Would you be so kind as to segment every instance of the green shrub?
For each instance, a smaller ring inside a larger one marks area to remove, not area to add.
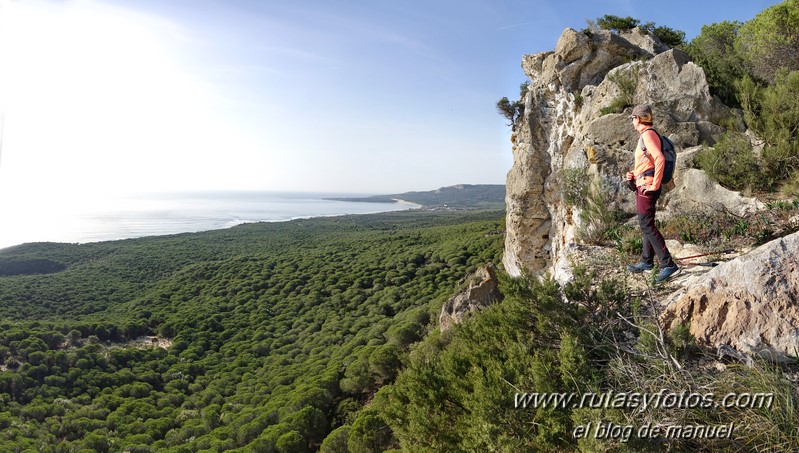
[[[643,245],[642,236],[639,228],[626,224],[610,227],[605,233],[605,236],[614,243],[615,249],[624,256],[636,256],[641,254]]]
[[[640,20],[630,17],[623,17],[612,15],[606,15],[597,19],[594,25],[598,28],[615,32],[629,31],[636,27],[640,27],[644,31],[652,34],[665,44],[674,47],[685,44],[685,32],[662,26],[658,26],[653,22],[647,22],[642,25]]]
[[[596,24],[600,29],[618,32],[631,30],[640,25],[640,20],[630,17],[623,17],[612,15],[606,15],[596,20]]]
[[[502,97],[496,104],[497,111],[505,118],[509,121],[508,125],[512,126],[517,120],[523,116],[524,108],[524,103],[520,101],[511,102],[507,97]]]
[[[685,45],[685,32],[680,30],[676,30],[669,27],[661,26],[655,26],[653,22],[650,29],[648,22],[644,27],[660,40],[663,43],[671,47],[676,47]]]
[[[799,197],[799,172],[795,172],[785,181],[783,181],[780,187],[780,192],[783,196],[793,198]]]
[[[376,411],[369,409],[364,409],[358,416],[350,428],[347,445],[348,449],[351,453],[364,453],[381,452],[388,448],[392,442],[392,435],[391,430],[386,424],[382,417]]]
[[[637,68],[633,67],[625,71],[614,71],[609,73],[606,78],[618,86],[621,94],[612,100],[610,105],[601,109],[600,114],[621,113],[628,107],[633,105],[639,79],[638,75]]]
[[[561,192],[563,200],[566,205],[580,208],[584,207],[585,201],[588,194],[589,184],[589,179],[586,168],[582,167],[570,167],[562,169],[561,176]]]
[[[577,236],[582,240],[591,244],[603,244],[608,237],[607,234],[608,230],[618,225],[620,218],[620,213],[611,209],[611,201],[608,188],[603,183],[599,177],[595,177],[591,181],[579,215],[580,223],[577,232]]]
[[[341,426],[332,431],[323,441],[319,449],[320,453],[349,453],[347,446],[350,428],[348,424],[344,426]]]
[[[520,92],[519,96],[521,100],[515,101],[511,101],[506,97],[502,97],[496,104],[497,111],[505,118],[509,121],[509,126],[513,126],[524,114],[524,99],[529,89],[530,81],[526,81],[521,83],[519,88]]]
[[[697,156],[697,162],[700,168],[706,172],[710,177],[725,187],[736,190],[743,190],[749,188],[762,188],[764,181],[759,177],[757,160],[747,137],[742,133],[731,131],[724,134],[713,148],[705,148]]]
[[[760,160],[756,186],[763,189],[772,190],[780,183],[799,170],[799,71],[779,72],[773,84],[764,87],[747,76],[736,83],[736,87],[746,123],[764,142],[764,148]]]

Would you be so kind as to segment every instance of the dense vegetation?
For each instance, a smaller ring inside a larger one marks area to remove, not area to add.
[[[795,451],[799,446],[796,384],[778,366],[757,362],[750,368],[733,362],[710,368],[708,358],[697,351],[686,325],[666,334],[659,323],[652,292],[634,294],[622,281],[601,278],[578,266],[574,280],[562,287],[551,280],[501,278],[505,300],[466,322],[461,328],[430,336],[412,351],[406,368],[391,385],[383,387],[363,416],[372,428],[374,452],[398,443],[404,452],[475,451]],[[559,405],[545,397],[556,392],[574,392],[575,400]],[[695,427],[731,428],[728,435],[696,435]],[[653,399],[657,395],[670,395],[671,403],[642,405],[643,394]],[[725,404],[722,398],[743,395],[740,406]],[[756,393],[764,396],[760,403],[749,398]],[[674,403],[679,396],[695,403]],[[348,430],[358,430],[358,419]],[[541,397],[535,405],[533,393]],[[652,426],[662,431],[653,435]]]
[[[44,266],[45,274],[27,265],[0,278],[0,440],[0,451],[129,451],[278,451],[295,452],[317,449],[330,430],[350,423],[376,389],[394,379],[410,344],[425,336],[444,300],[453,293],[458,281],[481,264],[498,260],[503,243],[501,212],[401,213],[243,225],[229,230],[93,244],[32,244],[2,250],[0,258],[5,263],[54,262],[60,267]],[[349,439],[354,452],[371,440],[355,429]]]
[[[725,21],[703,27],[700,35],[690,42],[686,49],[692,57],[705,71],[712,92],[731,106],[739,106],[743,109],[745,125],[758,137],[754,141],[731,124],[728,132],[711,148],[706,149],[698,158],[701,168],[723,185],[736,190],[769,191],[781,188],[785,195],[794,196],[799,194],[799,80],[799,0],[785,0],[760,13],[745,23]]]

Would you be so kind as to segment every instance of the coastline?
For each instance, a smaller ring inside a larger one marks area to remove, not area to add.
[[[28,243],[92,243],[225,229],[248,223],[269,222],[283,222],[302,219],[378,213],[419,209],[421,205],[403,200],[365,204],[360,202],[331,200],[320,194],[281,193],[267,192],[234,194],[221,193],[185,194],[174,193],[161,196],[145,195],[99,203],[90,203],[80,206],[38,206],[27,211],[0,211],[4,217],[18,220],[0,226],[0,250]]]

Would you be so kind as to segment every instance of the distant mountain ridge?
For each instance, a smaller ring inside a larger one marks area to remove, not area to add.
[[[426,208],[433,209],[499,209],[504,209],[505,201],[505,185],[480,185],[460,184],[429,191],[416,191],[399,194],[383,195],[355,198],[325,198],[331,200],[353,202],[392,203],[394,202],[403,201],[421,205]]]

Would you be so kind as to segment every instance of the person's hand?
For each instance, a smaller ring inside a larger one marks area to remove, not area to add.
[[[626,173],[626,180],[630,181],[635,179],[634,172],[631,171]]]

